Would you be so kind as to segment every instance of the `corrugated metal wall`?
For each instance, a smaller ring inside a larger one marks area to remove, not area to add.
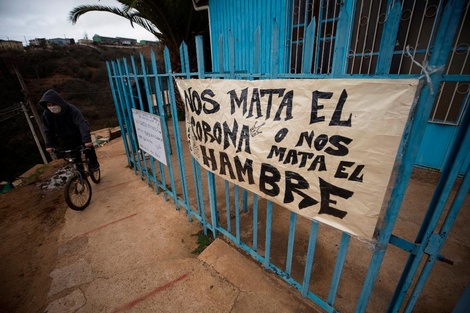
[[[287,20],[290,10],[289,5],[289,1],[283,0],[272,0],[263,2],[247,0],[231,1],[233,0],[221,0],[219,1],[211,1],[209,12],[210,16],[213,66],[215,72],[228,72],[232,71],[239,72],[253,73],[258,70],[265,73],[270,71],[272,60],[271,46],[273,30],[273,22],[278,25],[279,43],[285,43],[289,32],[287,28],[289,21]],[[254,69],[253,64],[253,57],[260,54],[264,56],[260,63],[260,69]],[[253,36],[253,30],[259,28],[260,46],[256,48]],[[279,51],[279,60],[287,60],[286,52],[287,46],[280,45],[286,48]],[[278,72],[284,72],[286,64],[282,63],[278,65]],[[230,58],[234,58],[235,67],[230,70]],[[218,45],[219,40],[223,42],[223,50],[219,52]],[[236,12],[245,12],[242,20]],[[259,53],[254,53],[255,49],[259,49]],[[232,44],[230,38],[234,38]]]

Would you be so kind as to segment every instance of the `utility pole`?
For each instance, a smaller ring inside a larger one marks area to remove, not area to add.
[[[44,142],[45,140],[44,128],[43,125],[42,120],[39,115],[36,108],[31,102],[29,98],[29,94],[25,83],[21,75],[16,66],[13,66],[13,67],[21,86],[23,94],[24,94],[25,100],[31,109],[32,112],[37,125],[40,131],[40,132]],[[50,153],[53,160],[57,159],[56,155],[54,153]],[[30,122],[29,118],[28,117],[28,122]]]
[[[33,106],[29,98],[29,96],[26,85],[21,75],[16,66],[13,66],[13,67],[21,86],[23,94],[24,94],[25,100],[31,109],[32,112],[37,124],[41,134],[41,135],[44,141],[45,139],[45,134],[44,134],[42,121],[39,115],[35,106]]]
[[[31,131],[33,135],[35,142],[43,160],[44,164],[48,164],[48,162],[43,151],[37,136],[33,125],[30,120],[30,118],[27,110],[23,102],[20,103],[20,104]]]

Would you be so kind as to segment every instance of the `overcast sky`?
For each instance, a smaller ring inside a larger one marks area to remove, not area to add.
[[[0,39],[21,41],[25,45],[29,44],[29,40],[37,38],[73,38],[76,40],[84,38],[85,32],[90,40],[96,34],[107,37],[119,37],[132,38],[138,40],[148,40],[152,41],[156,40],[152,34],[137,25],[131,26],[128,20],[106,12],[89,12],[81,16],[74,26],[68,19],[69,13],[74,7],[85,4],[111,6],[114,7],[122,7],[120,3],[114,0],[47,0],[43,1],[33,0],[0,0]]]

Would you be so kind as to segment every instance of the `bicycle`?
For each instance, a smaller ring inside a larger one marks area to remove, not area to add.
[[[92,195],[92,190],[90,182],[88,180],[88,176],[97,185],[100,181],[100,169],[92,172],[89,167],[89,161],[84,157],[84,153],[88,148],[81,146],[74,149],[60,151],[55,149],[54,151],[60,154],[63,154],[62,158],[69,164],[73,164],[74,172],[68,179],[65,185],[64,193],[65,201],[70,208],[77,211],[84,210],[90,203]],[[79,153],[82,160],[82,166],[77,166],[73,156],[77,153]]]

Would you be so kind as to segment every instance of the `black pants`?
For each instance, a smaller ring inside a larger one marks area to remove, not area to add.
[[[96,152],[93,146],[88,148],[84,149],[85,156],[89,163],[89,166],[93,168],[94,167],[98,166],[98,162]],[[79,170],[83,171],[83,166],[81,152],[79,149],[75,151],[74,151],[72,155],[75,164]],[[67,149],[75,149],[79,148],[81,146],[79,145],[67,145]]]

